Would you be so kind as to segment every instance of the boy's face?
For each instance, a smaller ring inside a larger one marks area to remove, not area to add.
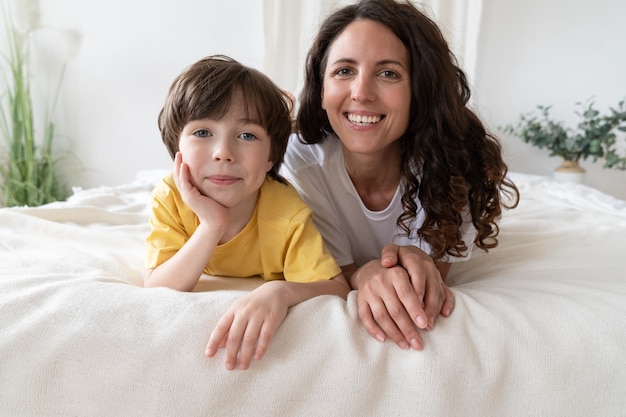
[[[188,165],[192,184],[203,194],[215,200],[222,205],[231,208],[240,204],[255,204],[259,189],[265,180],[266,174],[274,164],[269,160],[270,150],[270,138],[264,128],[255,121],[245,119],[245,113],[241,95],[237,93],[233,98],[229,112],[220,120],[206,119],[194,120],[186,124],[180,136],[179,147],[184,163]]]

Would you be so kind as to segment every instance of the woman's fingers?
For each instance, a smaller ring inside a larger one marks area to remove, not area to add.
[[[417,328],[415,320],[421,311],[421,303],[412,287],[407,274],[402,268],[386,268],[381,273],[374,276],[359,289],[358,298],[359,315],[368,333],[381,342],[388,337],[402,348],[412,347],[417,350],[422,348],[423,344]]]
[[[412,246],[403,246],[398,248],[398,264],[406,270],[409,276],[415,292],[422,302],[419,310],[413,310],[417,312],[416,322],[419,327],[425,329],[432,329],[440,313],[446,317],[450,315],[454,306],[454,297],[452,293],[444,283],[444,279],[450,268],[450,264],[442,263],[437,264],[424,252],[420,249]],[[413,311],[411,311],[411,315],[415,318]]]
[[[441,309],[441,315],[445,317],[449,317],[454,309],[455,305],[455,300],[454,295],[450,289],[444,282],[444,289],[446,296],[445,295],[445,300]]]

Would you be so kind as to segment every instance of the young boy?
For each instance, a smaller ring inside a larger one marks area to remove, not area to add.
[[[163,141],[174,161],[174,170],[155,187],[152,200],[151,231],[146,240],[148,273],[143,284],[147,287],[168,287],[182,291],[192,291],[202,274],[236,277],[262,276],[267,282],[238,300],[221,318],[210,336],[205,354],[212,358],[219,347],[226,347],[226,369],[247,369],[252,357],[261,360],[273,335],[286,316],[289,307],[319,295],[335,295],[346,298],[349,288],[336,262],[325,247],[321,236],[313,224],[311,211],[302,201],[295,190],[278,174],[291,130],[289,99],[262,73],[223,56],[212,56],[201,60],[184,71],[173,83],[159,117],[159,127]]]

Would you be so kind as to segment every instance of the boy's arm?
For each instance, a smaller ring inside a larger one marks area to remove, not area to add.
[[[174,182],[183,200],[198,217],[200,222],[197,228],[183,246],[167,261],[148,272],[144,282],[144,287],[156,287],[163,286],[182,291],[191,291],[195,286],[215,249],[223,235],[228,224],[229,210],[210,198],[201,194],[199,190],[192,184],[188,166],[183,161],[182,155],[179,151],[175,157],[173,173]]]
[[[197,229],[181,249],[167,261],[153,269],[149,270],[144,280],[144,287],[166,287],[181,291],[191,291],[196,285],[214,250],[218,243],[219,238],[216,233],[212,233],[208,225],[201,223]]]
[[[297,304],[320,295],[336,295],[345,299],[350,288],[341,273],[331,279],[319,281],[303,283],[280,280],[266,282],[234,303],[222,317],[211,334],[205,352],[208,357],[213,357],[217,352],[218,348],[225,347],[226,355],[225,362],[226,368],[230,370],[235,369],[237,362],[240,369],[247,369],[252,358],[261,359],[265,353],[271,339],[286,316],[288,309]]]
[[[291,307],[309,299],[322,295],[335,295],[346,299],[350,289],[350,287],[342,274],[340,274],[330,279],[311,282],[276,281],[283,287],[281,290],[285,298],[285,302]]]

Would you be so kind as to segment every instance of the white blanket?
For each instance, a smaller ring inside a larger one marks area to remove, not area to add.
[[[471,261],[453,266],[449,280],[457,302],[451,318],[439,320],[432,331],[423,333],[425,348],[421,352],[402,350],[390,342],[380,343],[370,337],[358,320],[354,290],[346,301],[334,296],[317,297],[292,308],[261,361],[253,361],[248,371],[226,371],[222,351],[212,360],[202,355],[209,333],[225,309],[247,290],[259,285],[260,281],[205,277],[196,293],[142,288],[144,238],[148,230],[148,200],[156,175],[148,171],[131,184],[76,191],[69,201],[36,208],[0,209],[0,416],[479,416],[626,416],[626,203],[580,185],[559,184],[538,176],[512,175],[523,196],[519,207],[503,214],[499,247],[488,252],[475,251]]]

